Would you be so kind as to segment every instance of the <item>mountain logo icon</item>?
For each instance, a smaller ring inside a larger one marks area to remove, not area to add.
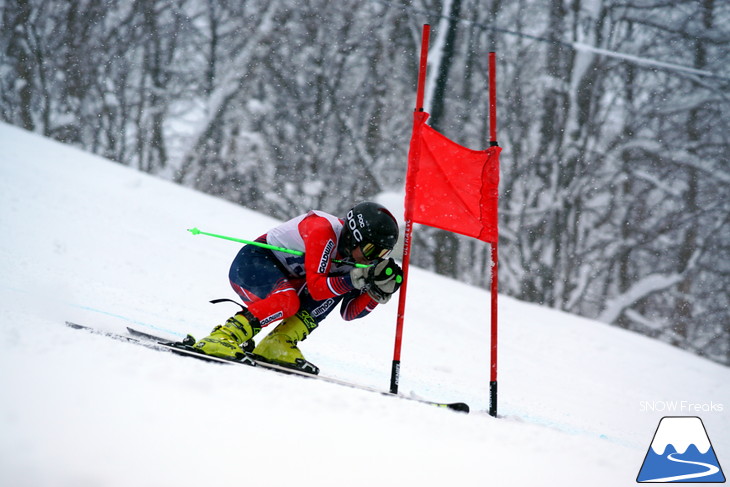
[[[722,483],[726,480],[703,423],[699,417],[663,417],[660,421],[636,480],[637,482],[656,483],[680,482]]]

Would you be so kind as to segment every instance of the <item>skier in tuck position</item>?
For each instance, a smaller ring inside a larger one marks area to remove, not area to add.
[[[303,257],[246,244],[234,259],[229,274],[231,285],[247,306],[223,323],[215,327],[210,335],[195,343],[194,348],[206,354],[229,359],[240,359],[251,349],[257,359],[318,374],[318,368],[305,359],[296,344],[306,338],[333,309],[341,301],[340,314],[347,321],[367,316],[378,304],[385,304],[399,288],[402,280],[402,270],[394,260],[388,257],[398,239],[398,225],[392,214],[383,205],[365,201],[353,207],[343,220],[321,211],[310,211],[272,229],[255,241],[304,252]],[[253,338],[262,328],[281,319],[279,325],[254,348]],[[369,266],[356,268],[355,263]]]

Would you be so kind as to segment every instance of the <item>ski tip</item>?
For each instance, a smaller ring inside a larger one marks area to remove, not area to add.
[[[421,401],[429,404],[441,408],[449,409],[458,412],[469,413],[470,411],[468,404],[462,402],[448,403],[433,402],[427,401]]]
[[[445,404],[444,406],[448,408],[449,409],[460,412],[467,413],[467,415],[470,411],[468,404],[462,402],[459,402],[455,403]]]

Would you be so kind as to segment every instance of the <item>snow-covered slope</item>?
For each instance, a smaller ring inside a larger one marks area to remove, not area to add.
[[[6,125],[0,125],[0,440],[0,486],[158,486],[243,485],[358,486],[387,485],[612,486],[633,484],[660,418],[666,415],[701,415],[721,464],[730,466],[730,369],[651,340],[589,320],[500,297],[500,419],[488,417],[489,293],[415,268],[411,269],[402,361],[401,392],[436,400],[469,402],[475,413],[467,415],[338,386],[241,367],[218,366],[158,352],[69,329],[62,322],[70,320],[120,332],[129,324],[173,337],[191,333],[199,337],[236,310],[230,304],[208,305],[209,298],[235,297],[227,284],[227,269],[239,245],[186,232],[190,228],[254,239],[277,221]],[[393,302],[364,319],[346,324],[333,315],[300,347],[326,374],[387,390],[397,307]]]

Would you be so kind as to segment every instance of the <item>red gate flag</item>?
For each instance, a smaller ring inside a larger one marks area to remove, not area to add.
[[[496,141],[496,53],[489,52],[489,117],[490,147],[483,151],[474,151],[456,144],[426,124],[429,114],[423,111],[423,104],[430,30],[430,25],[424,24],[423,29],[412,137],[410,143],[405,189],[405,228],[403,246],[403,279],[400,290],[391,376],[390,393],[397,394],[400,380],[400,364],[413,223],[419,223],[472,237],[490,243],[492,280],[490,289],[491,303],[490,412],[491,416],[497,417],[497,331],[498,267],[498,212],[499,157],[501,150]]]
[[[495,145],[485,150],[477,151],[466,148],[450,140],[426,124],[429,114],[423,111],[414,113],[414,127],[409,155],[406,193],[411,202],[406,204],[406,211],[412,210],[411,220],[415,222],[472,237],[486,242],[495,243],[498,237],[498,212],[499,158],[501,148]]]

